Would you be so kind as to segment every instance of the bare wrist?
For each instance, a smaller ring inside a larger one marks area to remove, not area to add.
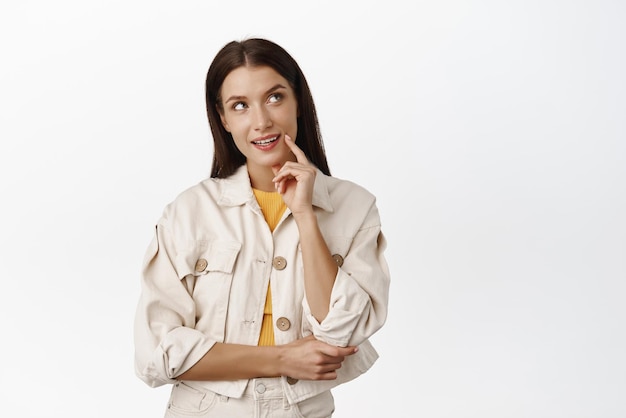
[[[317,225],[317,218],[313,210],[300,213],[293,213],[294,220],[295,220],[298,227],[314,226]]]
[[[279,345],[274,347],[274,352],[272,358],[273,362],[274,376],[284,376],[288,374],[286,366],[286,351],[287,349],[285,345]]]

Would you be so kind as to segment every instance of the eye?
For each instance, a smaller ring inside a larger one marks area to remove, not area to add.
[[[232,107],[235,110],[244,110],[246,108],[246,104],[243,102],[235,102]]]
[[[269,96],[268,101],[270,103],[275,103],[280,101],[281,99],[282,101],[283,95],[280,93],[274,93]]]

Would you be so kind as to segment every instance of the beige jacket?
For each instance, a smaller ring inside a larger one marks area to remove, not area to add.
[[[136,374],[151,387],[177,382],[177,376],[190,368],[217,342],[257,345],[268,284],[271,288],[276,345],[285,344],[312,333],[318,339],[337,346],[359,345],[359,351],[346,359],[334,381],[292,381],[282,377],[284,388],[290,403],[299,402],[358,376],[371,367],[379,356],[367,339],[383,325],[386,319],[390,276],[383,252],[386,247],[374,196],[354,183],[327,176],[318,171],[314,186],[313,201],[320,228],[330,250],[340,266],[332,290],[329,314],[320,324],[312,315],[304,294],[303,272],[298,229],[288,208],[272,234],[251,189],[246,166],[242,167],[227,179],[207,179],[183,192],[167,206],[156,226],[155,235],[146,253],[142,273],[141,292],[135,322]],[[241,397],[248,380],[210,382],[188,382],[230,397]]]

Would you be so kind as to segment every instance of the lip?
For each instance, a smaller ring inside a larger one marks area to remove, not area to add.
[[[280,135],[279,133],[274,133],[276,134],[269,134],[262,137],[258,137],[258,138],[252,140],[253,143],[262,141],[267,140],[272,138],[276,138],[279,139]]]
[[[250,142],[256,148],[261,150],[266,151],[273,149],[279,142],[281,138],[281,134],[269,134],[255,139]],[[263,141],[269,141],[265,143],[259,143]]]

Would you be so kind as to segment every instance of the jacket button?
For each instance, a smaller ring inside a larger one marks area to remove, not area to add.
[[[287,262],[285,258],[281,256],[278,256],[274,258],[272,263],[274,268],[275,268],[278,270],[282,270],[286,267],[287,263]]]
[[[299,380],[291,377],[286,377],[286,380],[289,385],[293,385],[297,383],[298,381]]]
[[[338,266],[340,267],[342,266],[344,261],[342,256],[338,254],[333,254],[332,257],[335,261]]]
[[[287,331],[290,327],[290,322],[287,318],[283,317],[281,317],[277,319],[276,324],[279,330],[283,331]]]
[[[204,271],[207,267],[208,264],[206,260],[201,258],[199,259],[198,259],[195,265],[195,270],[196,272],[200,272]]]

